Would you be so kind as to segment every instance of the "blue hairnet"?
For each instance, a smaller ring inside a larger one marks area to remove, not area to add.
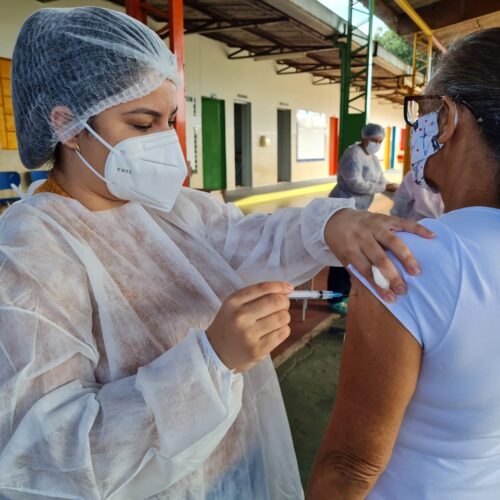
[[[368,123],[363,127],[362,132],[362,138],[379,137],[385,138],[385,130],[381,125],[373,123]]]
[[[71,9],[41,9],[28,18],[22,27],[15,46],[12,64],[12,93],[16,130],[21,161],[28,168],[37,168],[49,161],[58,142],[65,142],[82,130],[88,119],[113,106],[145,96],[156,89],[167,79],[176,80],[176,61],[174,56],[155,32],[143,24],[124,14],[107,9],[92,7],[82,7]],[[68,107],[70,114],[66,122],[55,131],[51,122],[51,113],[55,106]]]

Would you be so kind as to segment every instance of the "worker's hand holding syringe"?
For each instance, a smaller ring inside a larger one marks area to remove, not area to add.
[[[290,316],[289,312],[290,300],[288,296],[293,290],[293,286],[284,282],[265,282],[243,288],[232,294],[224,301],[213,322],[206,332],[208,338],[213,348],[223,363],[232,370],[239,372],[248,370],[264,358],[290,335]]]
[[[265,282],[243,288],[229,296],[223,303],[213,322],[206,331],[207,336],[213,348],[223,363],[230,369],[236,372],[246,371],[262,360],[290,335],[290,300],[305,300],[309,299],[324,300],[335,298],[343,295],[332,291],[324,290],[294,290],[293,286],[285,282]],[[387,286],[379,281],[385,278],[373,275],[378,285],[383,287]]]

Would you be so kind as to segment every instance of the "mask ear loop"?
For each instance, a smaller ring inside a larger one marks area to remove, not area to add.
[[[83,156],[80,151],[78,143],[76,146],[75,153],[84,164],[99,178],[108,185],[111,182],[108,180],[98,172],[95,169]],[[86,123],[85,123],[84,127],[100,142],[111,152],[118,152],[101,137]]]
[[[120,153],[114,148],[98,134],[86,123],[85,124],[85,128],[102,144],[111,152]]]
[[[88,168],[99,178],[106,183],[110,182],[104,178],[100,173],[96,171],[92,165],[84,158],[80,152],[80,150],[78,146],[76,150],[75,148],[75,153],[84,164],[87,168]]]

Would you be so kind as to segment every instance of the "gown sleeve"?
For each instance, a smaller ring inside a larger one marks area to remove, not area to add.
[[[394,196],[394,204],[389,213],[393,216],[397,216],[403,218],[407,218],[411,211],[413,207],[415,201],[413,195],[409,182],[413,182],[411,178],[406,175],[401,184],[397,190]]]
[[[354,208],[354,199],[315,198],[304,208],[293,208],[279,209],[271,214],[256,213],[245,215],[232,203],[224,204],[209,194],[192,190],[185,190],[185,198],[182,203],[188,211],[187,203],[194,207],[201,220],[208,239],[218,252],[240,276],[246,285],[271,280],[284,280],[296,285],[304,282],[313,277],[325,266],[342,266],[326,244],[324,235],[326,223],[339,210],[345,208]]]

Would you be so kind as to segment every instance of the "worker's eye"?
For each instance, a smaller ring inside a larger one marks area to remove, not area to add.
[[[168,124],[170,128],[174,128],[176,124],[176,120],[177,119],[173,118],[169,120]]]
[[[138,130],[145,132],[151,129],[152,127],[152,125],[150,124],[146,125],[142,125],[136,124],[132,126]]]

